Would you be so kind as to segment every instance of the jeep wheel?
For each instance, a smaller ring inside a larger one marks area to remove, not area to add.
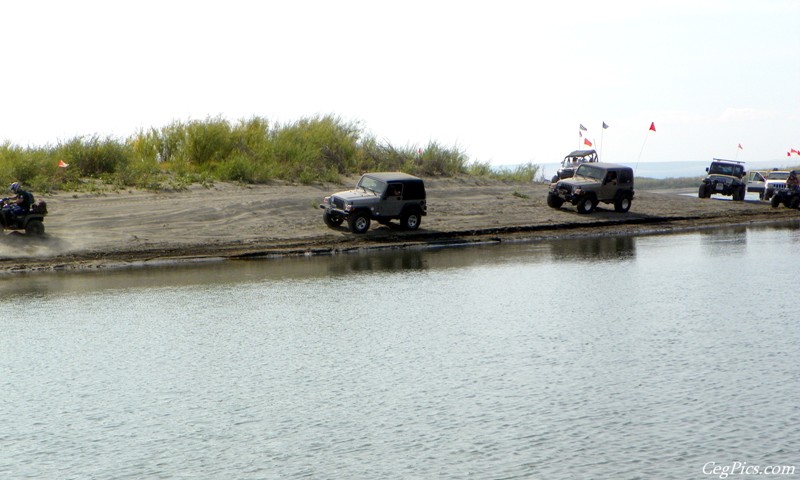
[[[800,208],[800,196],[794,195],[796,196],[793,196],[789,203],[789,208],[796,209]]]
[[[699,188],[698,197],[702,199],[702,198],[706,198],[709,196],[706,184],[702,184]]]
[[[589,214],[593,212],[597,204],[594,198],[590,195],[586,195],[581,199],[577,205],[578,213],[583,214]]]
[[[745,197],[746,191],[746,187],[743,185],[736,188],[733,192],[732,197],[734,201],[743,201]]]
[[[551,207],[551,208],[558,209],[562,206],[564,201],[559,195],[553,194],[548,194],[547,201],[547,205]]]
[[[771,198],[770,203],[773,208],[777,208],[780,204],[781,203],[780,198],[778,195],[775,195]]]
[[[25,229],[26,234],[34,236],[38,236],[43,234],[45,229],[43,223],[39,220],[31,220],[26,224]]]
[[[421,223],[421,216],[420,212],[416,210],[412,210],[403,214],[400,219],[401,223],[401,227],[406,230],[417,230]]]
[[[351,233],[361,234],[365,233],[370,227],[370,219],[366,213],[361,212],[353,215],[349,218],[348,223]]]
[[[343,217],[325,212],[323,215],[324,222],[328,227],[335,228],[340,226],[343,222]]]
[[[614,205],[615,211],[625,213],[629,211],[631,204],[631,199],[629,195],[625,194],[621,194],[616,198]]]

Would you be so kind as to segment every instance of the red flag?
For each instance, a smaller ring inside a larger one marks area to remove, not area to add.
[[[586,139],[584,139],[584,144],[590,147],[593,145],[592,142],[590,142],[588,138]]]
[[[790,157],[791,155],[791,153],[789,152],[787,152],[787,156]]]
[[[650,128],[649,129],[650,131],[654,131],[655,133],[656,129],[654,123],[655,122],[651,122]]]
[[[791,149],[790,151],[791,153],[795,153],[800,154],[800,152],[799,152],[795,149]]]
[[[66,163],[62,160],[59,160],[58,165],[59,168],[65,168],[69,166],[70,165]]]

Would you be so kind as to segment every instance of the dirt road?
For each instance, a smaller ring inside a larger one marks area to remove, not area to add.
[[[210,258],[232,258],[287,254],[332,253],[354,249],[380,248],[430,243],[524,240],[580,235],[609,235],[639,233],[661,233],[687,229],[784,220],[800,220],[800,211],[776,208],[754,198],[735,203],[724,197],[701,200],[691,193],[637,191],[629,213],[616,213],[612,206],[601,204],[593,214],[580,216],[570,204],[556,211],[546,205],[547,185],[511,183],[470,178],[426,180],[429,208],[419,231],[409,232],[374,224],[366,235],[353,235],[344,229],[332,230],[324,225],[318,204],[325,195],[354,186],[356,179],[350,178],[342,184],[241,186],[221,183],[209,188],[197,185],[185,191],[169,193],[123,191],[100,194],[64,193],[37,196],[48,202],[49,215],[45,218],[46,234],[40,239],[6,231],[0,241],[0,272],[88,268]]]

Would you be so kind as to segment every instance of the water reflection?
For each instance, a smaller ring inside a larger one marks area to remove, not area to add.
[[[636,238],[632,236],[618,236],[616,237],[604,237],[584,239],[567,239],[555,241],[549,243],[551,255],[555,260],[566,259],[586,261],[598,261],[632,259],[636,252]]]
[[[4,297],[26,295],[41,296],[87,292],[99,290],[177,286],[238,284],[268,280],[279,281],[382,272],[421,271],[486,265],[553,262],[565,260],[587,262],[631,260],[637,256],[637,242],[641,243],[642,237],[627,236],[559,239],[546,242],[423,249],[374,251],[322,256],[279,258],[155,266],[125,269],[85,271],[42,272],[4,275],[0,279],[0,295]],[[691,234],[681,235],[682,238],[699,238],[699,242],[694,242],[704,254],[716,255],[730,251],[744,252],[751,237],[765,231],[781,231],[790,237],[790,243],[800,243],[800,222],[790,222],[785,224],[702,230]],[[667,236],[664,243],[682,242],[674,236]]]

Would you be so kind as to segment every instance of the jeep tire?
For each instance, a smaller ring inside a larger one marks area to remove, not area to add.
[[[777,208],[780,204],[781,203],[780,198],[778,195],[775,195],[771,198],[770,203],[773,208]]]
[[[796,195],[794,195],[789,202],[789,208],[793,209],[797,209],[800,208],[800,196]]]
[[[333,228],[339,227],[343,222],[344,218],[338,215],[331,214],[325,211],[323,215],[324,222],[328,227]]]
[[[701,199],[709,197],[707,186],[706,184],[701,184],[699,188],[698,194],[698,198],[702,198]]]
[[[547,201],[547,205],[552,208],[557,209],[561,208],[562,204],[563,206],[564,201],[559,195],[555,194],[548,194]]]
[[[593,212],[597,204],[596,201],[592,195],[585,195],[578,201],[577,207],[578,213],[583,214],[589,214]]]
[[[349,228],[352,233],[361,234],[365,233],[369,229],[370,225],[370,219],[368,215],[364,212],[356,212],[350,216],[348,220],[348,224]]]
[[[413,231],[418,229],[421,223],[421,214],[419,210],[415,209],[412,209],[405,212],[401,215],[400,221],[401,227],[405,230]]]
[[[614,204],[615,211],[618,212],[624,213],[628,212],[631,206],[632,200],[629,194],[625,193],[618,194]]]

